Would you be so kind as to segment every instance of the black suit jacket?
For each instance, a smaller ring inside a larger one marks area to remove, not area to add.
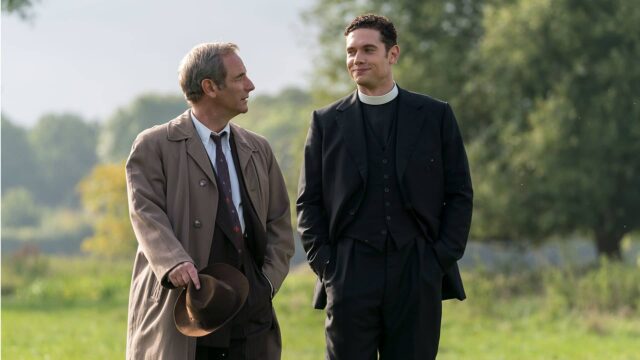
[[[414,216],[420,225],[425,240],[433,245],[439,262],[445,273],[442,291],[444,299],[454,298],[465,299],[465,294],[457,265],[464,252],[470,227],[473,195],[469,167],[462,139],[454,114],[448,104],[430,97],[399,89],[396,149],[396,174],[405,208]],[[314,111],[305,146],[304,159],[299,185],[299,195],[297,200],[298,228],[311,267],[320,277],[331,256],[330,246],[341,236],[341,232],[357,212],[364,195],[367,179],[367,157],[364,128],[360,103],[354,93],[324,108]],[[320,283],[316,287],[314,301],[317,308],[324,308],[324,290]]]

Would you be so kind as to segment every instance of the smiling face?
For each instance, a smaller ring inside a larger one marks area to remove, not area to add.
[[[216,87],[215,91],[216,95],[214,100],[219,110],[227,114],[230,118],[242,113],[248,112],[248,101],[249,93],[255,89],[255,87],[251,80],[248,78],[246,69],[240,57],[234,52],[223,56],[223,61],[226,72],[226,76],[223,87]]]
[[[396,63],[399,55],[399,47],[395,44],[387,51],[378,30],[366,28],[359,28],[349,33],[346,38],[346,51],[347,53],[346,62],[349,73],[351,77],[356,83],[360,91],[367,95],[382,95],[391,90],[393,86],[392,65]]]

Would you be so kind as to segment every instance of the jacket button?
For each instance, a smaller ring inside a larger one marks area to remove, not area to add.
[[[193,223],[193,226],[196,228],[200,228],[202,225],[201,221],[197,220],[196,219]]]
[[[203,179],[202,178],[199,182],[199,184],[202,188],[203,187],[207,185],[207,180]]]
[[[355,210],[350,210],[349,213],[349,215],[354,216],[355,214]]]

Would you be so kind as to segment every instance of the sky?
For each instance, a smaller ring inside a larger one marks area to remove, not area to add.
[[[310,77],[314,39],[310,28],[304,26],[300,13],[314,4],[314,0],[250,0],[246,1],[238,0],[138,0],[134,1],[112,0],[39,0],[34,7],[32,19],[25,21],[14,15],[2,14],[1,35],[1,105],[3,114],[14,122],[23,126],[32,126],[45,113],[74,112],[91,121],[103,121],[118,108],[127,105],[138,95],[148,92],[180,94],[180,90],[177,80],[177,67],[183,56],[195,45],[203,42],[222,41],[235,42],[240,48],[240,55],[256,88],[255,94],[275,93],[288,86],[305,87]]]

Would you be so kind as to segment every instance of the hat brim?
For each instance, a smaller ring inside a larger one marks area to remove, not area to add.
[[[186,306],[186,289],[182,289],[181,293],[179,294],[174,307],[174,320],[177,328],[182,334],[192,337],[199,337],[208,335],[218,330],[228,323],[241,309],[247,298],[249,290],[249,286],[247,278],[237,269],[230,265],[222,263],[217,263],[209,266],[199,272],[199,274],[209,275],[228,284],[235,291],[237,295],[232,314],[219,324],[212,324],[208,327],[204,327],[203,324],[189,317]]]

